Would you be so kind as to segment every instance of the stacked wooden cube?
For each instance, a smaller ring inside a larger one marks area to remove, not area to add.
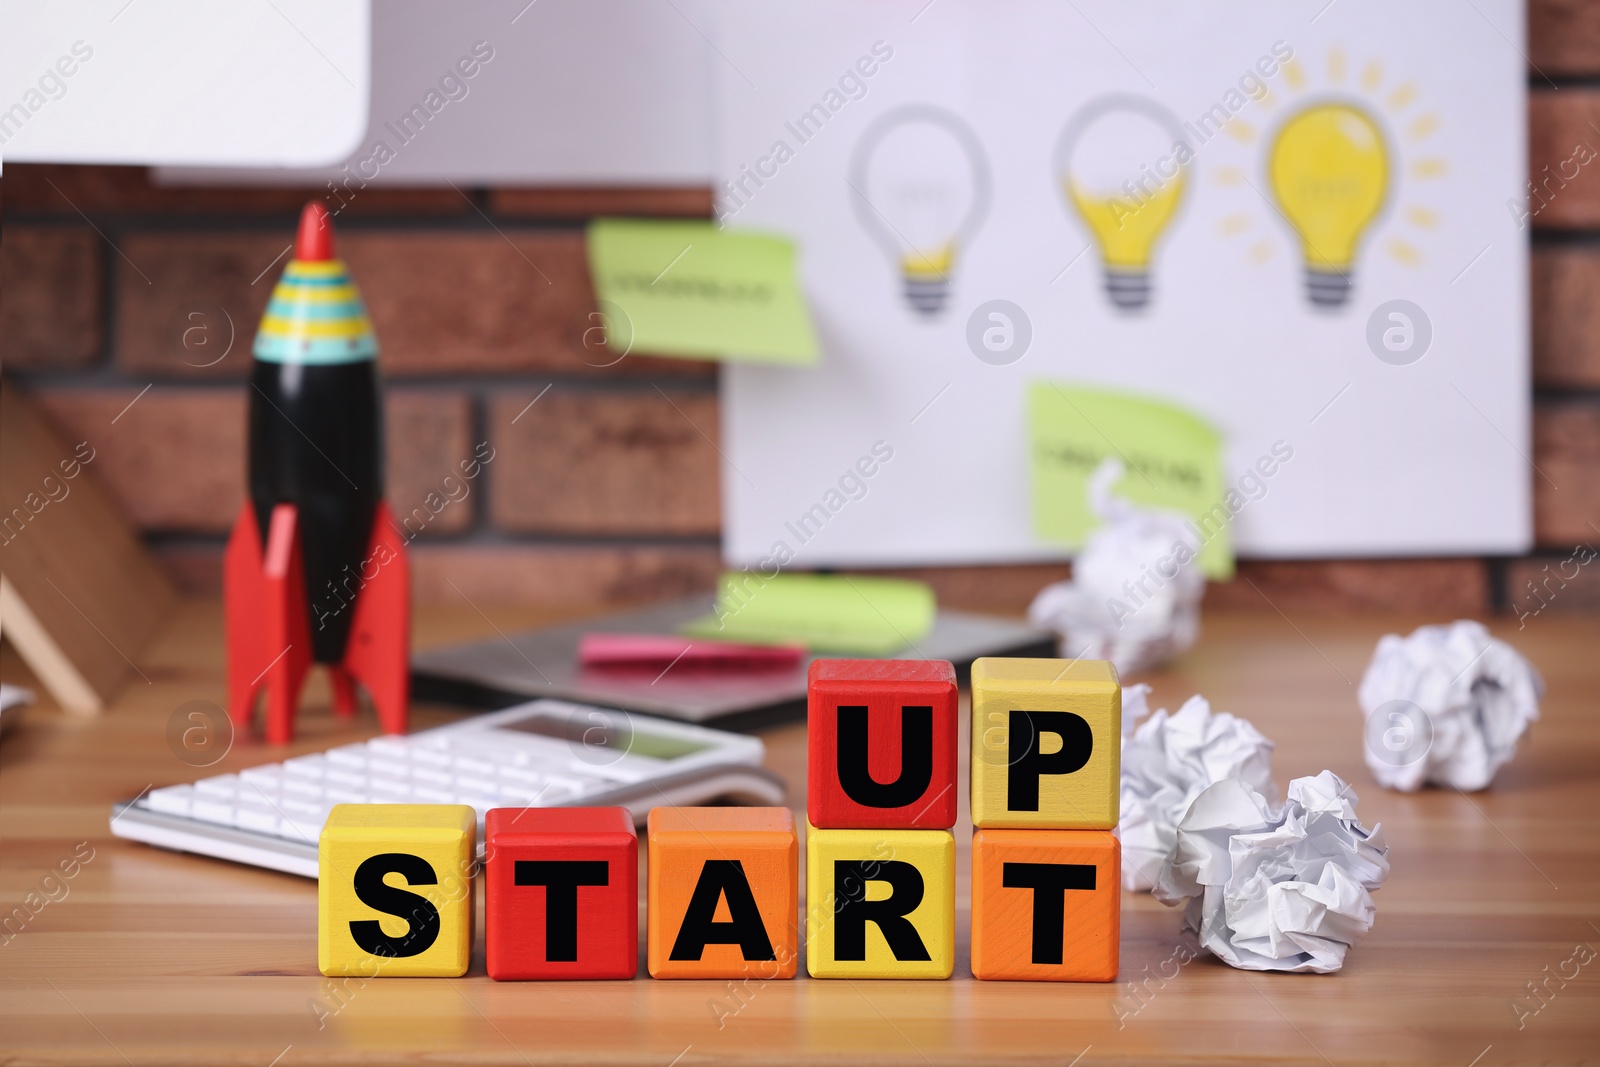
[[[1115,669],[1105,660],[979,659],[972,667],[971,815],[973,820],[971,961],[973,974],[980,979],[1113,981],[1117,974],[1120,915],[1120,848],[1112,832],[1118,821],[1120,760],[1121,692]]]
[[[957,818],[958,699],[954,669],[948,662],[933,660],[817,660],[811,665],[808,683],[807,969],[811,977],[947,979],[953,971],[955,951],[955,844],[951,830]]]

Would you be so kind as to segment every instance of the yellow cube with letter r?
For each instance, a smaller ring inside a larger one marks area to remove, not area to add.
[[[807,824],[807,969],[813,978],[948,979],[953,972],[955,949],[955,847],[953,834],[945,830],[887,829],[819,829]]]
[[[338,804],[332,809],[319,838],[318,943],[319,970],[325,975],[458,977],[467,972],[473,940],[473,866],[475,862],[476,814],[466,805]]]
[[[1121,687],[1113,664],[1099,660],[980,658],[972,666],[971,814],[974,827],[1101,830],[1114,829],[1119,819]]]

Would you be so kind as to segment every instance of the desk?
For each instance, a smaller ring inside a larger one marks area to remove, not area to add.
[[[220,606],[191,602],[140,661],[143,671],[105,718],[75,721],[42,707],[0,746],[0,892],[8,912],[84,840],[94,855],[0,952],[0,1063],[278,1065],[313,1063],[636,1064],[663,1067],[727,1062],[936,1064],[1273,1063],[1318,1064],[1419,1063],[1485,1067],[1507,1063],[1600,1061],[1600,959],[1593,960],[1519,1024],[1513,1002],[1570,958],[1577,943],[1600,944],[1600,621],[1546,617],[1498,628],[1538,662],[1550,686],[1544,718],[1490,793],[1393,795],[1378,788],[1362,764],[1354,686],[1380,633],[1411,628],[1421,620],[1207,616],[1201,645],[1153,682],[1158,703],[1173,708],[1194,690],[1251,719],[1277,743],[1278,782],[1331,767],[1355,785],[1363,821],[1385,825],[1394,871],[1378,895],[1376,927],[1338,976],[1238,972],[1204,956],[1174,971],[1181,916],[1143,895],[1123,895],[1122,979],[1114,985],[975,983],[966,969],[969,823],[958,826],[958,977],[948,982],[811,981],[751,982],[492,983],[484,975],[480,926],[472,973],[460,980],[386,979],[342,987],[316,973],[315,887],[308,881],[114,840],[107,833],[108,804],[146,788],[283,758],[373,733],[370,716],[348,725],[312,708],[291,751],[239,742],[215,768],[197,772],[173,757],[164,739],[168,715],[185,700],[224,698]],[[530,612],[419,610],[419,648],[545,621]],[[768,731],[769,764],[795,786],[794,803],[803,804],[804,729],[797,724]],[[447,710],[417,708],[417,726],[448,720]],[[320,680],[307,701],[327,708]],[[22,673],[8,651],[7,678]]]

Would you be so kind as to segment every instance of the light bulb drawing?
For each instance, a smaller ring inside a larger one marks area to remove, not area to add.
[[[1085,224],[1101,253],[1107,296],[1116,307],[1132,311],[1147,307],[1151,298],[1151,260],[1156,245],[1169,228],[1185,194],[1189,162],[1194,156],[1178,121],[1164,108],[1147,98],[1117,94],[1093,100],[1074,115],[1058,138],[1053,163],[1056,181],[1067,202]]]
[[[977,133],[955,114],[933,105],[906,105],[880,116],[862,135],[855,148],[848,177],[857,218],[865,231],[884,251],[903,280],[905,299],[922,317],[933,317],[947,304],[956,258],[968,247],[988,211],[991,176]]]
[[[1386,202],[1390,181],[1390,154],[1379,124],[1365,108],[1350,101],[1314,102],[1285,119],[1272,141],[1267,158],[1268,180],[1280,211],[1301,239],[1308,297],[1314,306],[1337,309],[1349,300],[1353,266],[1360,243]]]

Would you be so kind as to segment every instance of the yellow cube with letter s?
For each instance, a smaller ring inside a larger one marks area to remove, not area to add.
[[[476,817],[473,808],[462,805],[342,804],[333,807],[319,840],[318,955],[320,973],[330,976],[381,976],[458,977],[467,972],[473,940],[473,869],[475,862]]]
[[[1110,830],[1119,822],[1121,687],[1114,665],[1102,660],[980,658],[972,666],[971,816],[974,826],[1043,829]]]

